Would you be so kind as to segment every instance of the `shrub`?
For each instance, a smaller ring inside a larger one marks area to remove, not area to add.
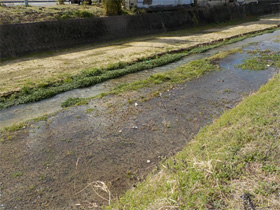
[[[89,12],[84,10],[85,11],[81,11],[79,15],[79,16],[84,18],[89,17],[93,17],[93,14]]]

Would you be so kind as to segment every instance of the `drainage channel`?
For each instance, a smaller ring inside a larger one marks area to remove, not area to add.
[[[264,50],[268,49],[272,51],[279,51],[279,42],[273,42],[280,38],[280,29],[272,33],[265,34],[251,38],[246,39],[242,41],[217,48],[208,51],[203,53],[187,56],[178,61],[161,67],[157,67],[152,69],[143,71],[136,73],[127,75],[120,78],[113,79],[90,87],[89,88],[77,89],[63,93],[49,99],[46,99],[39,102],[27,104],[20,105],[16,106],[6,109],[0,111],[0,128],[13,125],[13,124],[36,118],[42,116],[46,114],[50,114],[61,110],[61,103],[67,99],[71,97],[87,98],[96,96],[101,93],[106,92],[110,90],[115,86],[122,83],[132,82],[139,79],[143,79],[155,73],[159,73],[164,72],[171,70],[195,60],[197,60],[208,57],[222,51],[226,51],[235,48],[239,48],[245,46],[248,50],[252,49],[256,49]]]

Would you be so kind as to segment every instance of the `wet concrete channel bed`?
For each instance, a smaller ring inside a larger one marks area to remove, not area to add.
[[[273,33],[260,36],[194,56],[194,60],[209,56],[218,52],[246,45],[241,53],[233,54],[221,60],[218,64],[222,70],[212,72],[197,79],[178,85],[167,91],[162,93],[161,97],[154,97],[140,104],[141,96],[153,92],[154,88],[144,89],[139,92],[135,91],[91,101],[89,105],[69,108],[58,112],[44,121],[35,122],[22,130],[0,134],[6,139],[0,146],[1,169],[0,174],[0,183],[1,209],[37,209],[41,208],[54,209],[86,209],[90,207],[100,207],[108,204],[108,194],[103,191],[97,191],[103,198],[98,196],[90,184],[96,181],[102,181],[107,185],[114,198],[125,190],[134,186],[136,182],[143,180],[146,174],[152,171],[159,161],[181,150],[203,126],[208,124],[221,115],[224,111],[233,107],[245,96],[255,91],[280,70],[271,67],[263,71],[252,71],[242,70],[236,67],[240,63],[249,56],[245,51],[252,50],[264,50],[268,49],[279,53],[279,35],[279,30]],[[158,68],[150,72],[142,72],[136,75],[130,75],[118,80],[109,81],[100,85],[105,87],[110,83],[115,84],[134,80],[146,77],[152,73],[174,68],[188,62],[191,58],[186,58],[176,63]],[[95,89],[76,90],[87,94]],[[70,91],[66,97],[73,97],[78,92]],[[58,107],[60,102],[53,106]],[[45,103],[47,100],[36,104]],[[138,102],[138,107],[133,103]]]

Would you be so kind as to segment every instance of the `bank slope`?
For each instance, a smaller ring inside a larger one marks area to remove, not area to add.
[[[127,191],[125,195],[106,209],[228,209],[246,209],[263,208],[280,209],[280,129],[280,74],[278,74],[265,85],[262,86],[258,92],[246,98],[237,106],[233,109],[225,113],[211,125],[204,128],[199,133],[187,146],[184,150],[174,156],[161,164],[159,168],[155,169],[154,173],[147,177],[146,181],[138,184],[136,188]]]

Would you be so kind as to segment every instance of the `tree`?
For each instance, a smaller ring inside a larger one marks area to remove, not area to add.
[[[122,2],[122,0],[103,0],[102,2],[104,6],[105,11],[107,15],[117,15],[121,14]]]

